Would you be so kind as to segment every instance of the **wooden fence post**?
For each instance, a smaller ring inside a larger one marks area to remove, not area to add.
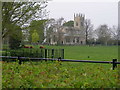
[[[19,62],[18,62],[20,66],[22,63],[22,61],[18,55],[18,58]]]
[[[116,66],[117,68],[117,64],[114,62],[117,62],[117,59],[113,59],[113,70],[114,70]]]
[[[47,58],[47,49],[45,49],[45,58]],[[44,60],[47,61],[47,60],[48,59]]]
[[[60,58],[59,56],[58,61],[61,61],[61,57]]]

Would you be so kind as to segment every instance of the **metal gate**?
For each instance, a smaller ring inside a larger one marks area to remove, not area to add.
[[[8,50],[6,49],[2,55],[3,56],[13,56],[26,57],[42,58],[59,58],[64,59],[64,49],[46,49],[42,48],[38,49],[26,48],[28,49],[24,49],[12,50]]]

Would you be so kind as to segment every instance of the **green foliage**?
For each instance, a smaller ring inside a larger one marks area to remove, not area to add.
[[[19,26],[15,26],[15,24],[13,30],[12,34],[9,35],[9,47],[12,49],[16,49],[20,48],[20,46],[22,38],[22,32],[20,27]]]
[[[43,9],[47,6],[46,3],[46,1],[42,2],[42,1],[38,2],[2,2],[2,25],[3,23],[2,28],[2,36],[3,38],[10,34],[11,33],[13,27],[11,27],[11,24],[16,25],[14,24],[21,26],[23,25],[30,20],[35,19],[41,18],[41,16],[46,14],[46,13],[45,11],[43,15],[42,13]]]
[[[3,63],[2,74],[2,87],[5,88],[120,88],[120,87],[118,84],[118,69],[113,70],[109,69],[111,68],[111,65],[99,64],[77,63],[71,62],[67,63],[69,62],[46,62],[42,61],[44,62],[35,62],[29,63],[31,62],[26,62],[20,65],[18,65],[18,62],[8,63]]]
[[[74,25],[74,21],[69,21],[67,22],[66,22],[62,25],[64,26],[73,27]]]
[[[37,43],[39,40],[39,36],[36,30],[34,30],[34,32],[32,34],[32,42]]]
[[[30,32],[29,40],[31,43],[32,39],[32,35],[34,32],[34,30],[36,30],[39,36],[39,38],[40,44],[44,39],[44,25],[47,20],[35,20],[33,21],[32,21],[29,27],[30,29],[29,34]]]
[[[39,47],[37,48],[21,48],[16,50],[15,48],[15,50],[11,50],[11,48],[9,51],[9,49],[5,51],[3,51],[1,52],[3,56],[14,56],[18,57],[16,56],[25,57],[33,57],[38,58],[36,57],[40,58],[44,58],[45,57],[44,54],[44,49],[40,49]],[[2,60],[4,61],[7,59]],[[30,47],[32,47],[31,45]]]

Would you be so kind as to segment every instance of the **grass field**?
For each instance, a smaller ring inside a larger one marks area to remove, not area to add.
[[[119,68],[120,64],[115,70],[112,70],[112,64],[103,64],[85,63],[65,62],[54,62],[48,61],[50,62],[46,62],[42,61],[44,62],[25,62],[24,64],[20,65],[19,66],[17,62],[5,63],[7,62],[1,62],[2,64],[3,69],[2,74],[2,79],[3,88],[117,88],[115,87],[120,88],[119,76],[118,71],[119,73]],[[117,58],[118,60],[118,47],[116,46],[92,46],[88,47],[90,46],[44,46],[47,48],[64,48],[65,50],[65,59],[87,60],[98,60],[110,61],[114,58]],[[38,48],[38,46],[34,46],[37,48]],[[89,56],[90,58],[87,57]]]
[[[65,50],[65,59],[70,59],[85,60],[108,60],[108,61],[113,59],[114,58],[118,59],[118,46],[46,46],[46,48],[64,48]],[[89,55],[89,59],[88,57]]]

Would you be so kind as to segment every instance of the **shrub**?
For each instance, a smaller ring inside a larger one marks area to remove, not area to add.
[[[19,49],[21,45],[22,37],[22,32],[20,27],[18,26],[14,26],[13,31],[14,32],[11,32],[10,36],[9,34],[9,45],[10,49]]]

